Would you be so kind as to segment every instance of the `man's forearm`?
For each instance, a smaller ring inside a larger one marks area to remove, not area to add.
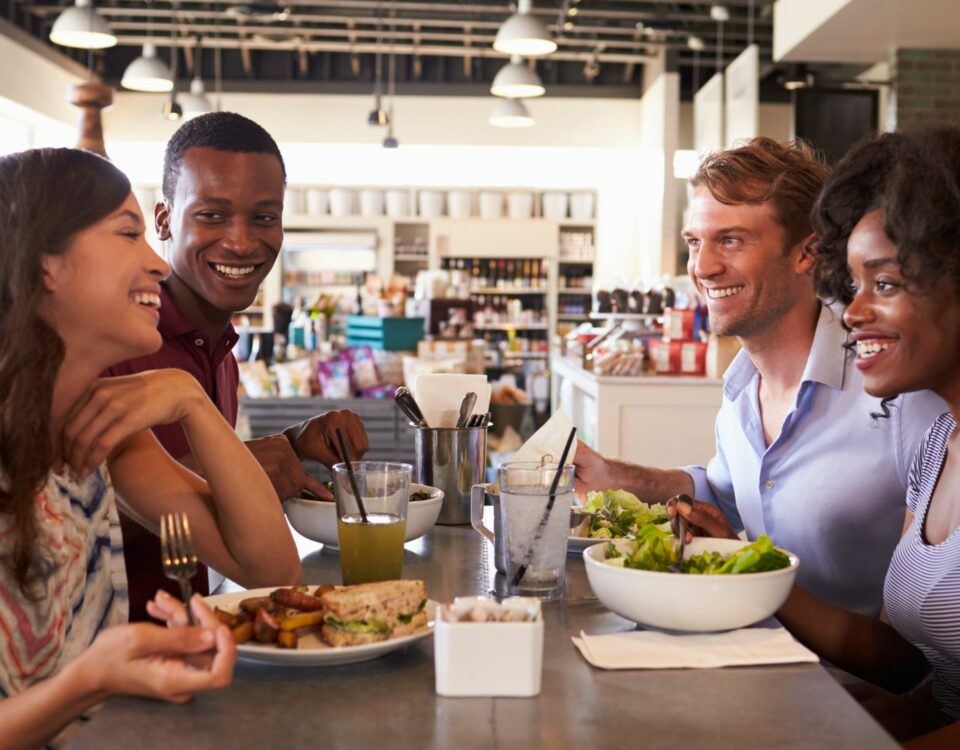
[[[684,493],[692,496],[694,492],[694,482],[688,473],[680,469],[661,469],[646,467],[614,459],[607,459],[606,464],[607,476],[609,480],[609,489],[626,489],[641,499],[650,502],[664,502],[677,494]]]

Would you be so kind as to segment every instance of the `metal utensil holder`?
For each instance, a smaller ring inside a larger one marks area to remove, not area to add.
[[[470,512],[471,492],[473,485],[483,483],[487,456],[486,450],[487,426],[462,428],[416,428],[415,452],[415,464],[416,482],[439,488],[445,493],[441,511],[437,523],[443,525],[465,525],[471,522]]]

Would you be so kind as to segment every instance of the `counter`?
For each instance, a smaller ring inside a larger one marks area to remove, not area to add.
[[[649,466],[665,468],[707,462],[715,453],[714,422],[722,400],[722,380],[691,376],[600,376],[585,370],[566,358],[554,354],[551,361],[553,409],[563,408],[572,418],[582,439],[606,457],[618,458]]]
[[[206,750],[223,746],[235,750],[331,748],[389,748],[400,750],[503,748],[558,750],[596,748],[694,749],[727,750],[823,748],[865,748],[891,750],[899,747],[819,664],[808,664],[699,670],[598,670],[587,664],[570,640],[582,630],[592,634],[629,630],[634,624],[606,610],[592,594],[581,558],[569,556],[565,601],[546,604],[542,692],[535,698],[441,698],[435,694],[432,638],[370,662],[336,667],[292,668],[239,665],[231,688],[199,695],[186,706],[134,698],[112,698],[68,744],[68,750],[135,747],[141,750]],[[426,536],[405,545],[404,576],[425,579],[430,597],[439,600],[496,589],[504,583],[493,567],[491,546],[469,527],[436,527]],[[306,582],[339,581],[338,555],[309,542],[301,548]]]

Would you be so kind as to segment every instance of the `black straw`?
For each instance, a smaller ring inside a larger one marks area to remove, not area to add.
[[[358,484],[353,470],[352,463],[341,429],[337,427],[336,434],[342,456],[344,460],[350,483],[355,496],[363,523],[368,523],[367,514],[362,501]]]
[[[524,561],[518,569],[512,581],[512,586],[518,586],[522,580],[532,559],[535,545],[540,539],[544,531],[554,504],[556,494],[561,476],[566,460],[575,438],[576,432],[576,427],[572,427],[569,436],[561,456],[558,468],[550,488],[550,492],[546,507],[540,520],[533,539],[524,557]]]

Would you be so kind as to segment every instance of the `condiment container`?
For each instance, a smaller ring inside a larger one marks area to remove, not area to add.
[[[481,597],[457,598],[450,607],[441,607],[438,612],[434,635],[436,691],[441,696],[533,697],[540,693],[541,684],[544,628],[540,603],[536,598],[516,597],[506,599],[499,606],[492,600]],[[475,610],[500,616],[505,612],[511,617],[525,617],[530,619],[502,621],[466,621],[454,619]]]
[[[329,208],[329,196],[326,190],[318,188],[310,188],[306,190],[306,203],[307,213],[313,216],[318,216],[327,215]]]
[[[419,216],[425,218],[436,218],[443,215],[444,201],[444,193],[439,191],[425,190],[420,190],[418,196],[418,204]]]
[[[285,191],[283,213],[286,215],[296,215],[303,213],[303,194],[300,188],[292,187],[288,187]]]
[[[531,218],[533,211],[533,195],[528,192],[512,192],[508,194],[507,202],[508,206],[508,216],[512,219],[522,219]]]
[[[553,220],[561,220],[567,218],[568,204],[568,193],[544,193],[542,201],[543,218]]]
[[[480,193],[479,198],[479,203],[480,217],[484,219],[492,219],[501,218],[503,214],[503,194],[498,192],[485,191]]]
[[[592,220],[594,217],[594,195],[591,193],[572,193],[570,203],[570,217],[575,220],[581,221]]]

